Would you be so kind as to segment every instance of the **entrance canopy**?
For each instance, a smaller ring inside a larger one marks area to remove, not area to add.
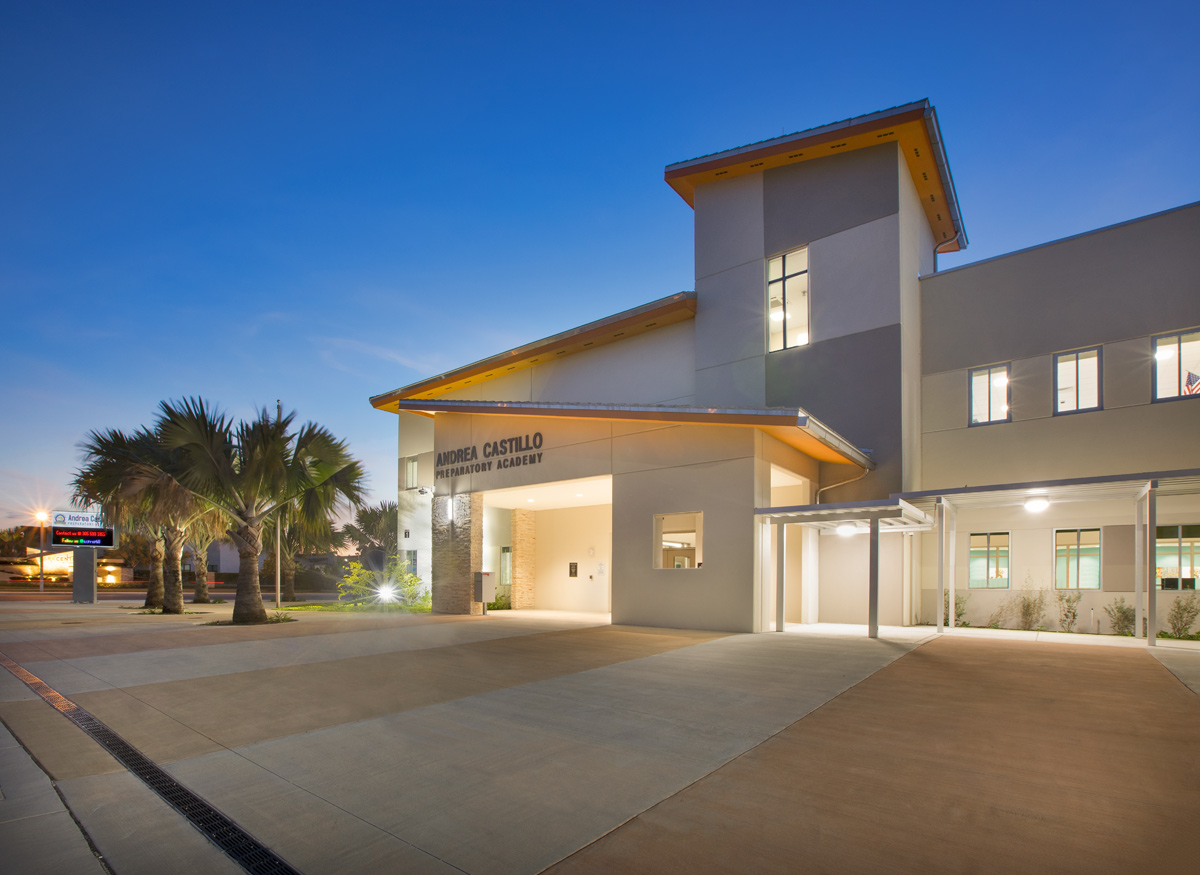
[[[1071,502],[1115,500],[1136,501],[1149,483],[1154,480],[1158,496],[1200,493],[1200,469],[1180,470],[991,485],[902,493],[892,496],[927,512],[932,512],[939,499],[958,508],[988,508],[1025,505],[1035,496],[1043,497],[1052,504]]]
[[[900,498],[893,497],[880,500],[756,509],[755,514],[758,519],[778,525],[780,532],[776,554],[776,630],[783,631],[785,627],[785,599],[786,539],[782,537],[783,525],[798,524],[818,529],[835,530],[843,534],[853,534],[860,531],[869,533],[868,636],[878,638],[879,570],[879,535],[881,531],[892,532],[926,531],[933,527],[933,520],[927,514]]]
[[[881,532],[916,531],[927,531],[933,528],[933,519],[927,514],[900,498],[893,497],[888,499],[852,502],[755,509],[756,516],[772,523],[785,523],[805,525],[820,530],[837,530],[848,525],[864,532],[868,530],[872,521],[876,521]]]
[[[502,401],[446,399],[391,398],[386,409],[396,412],[408,412],[431,416],[442,413],[647,422],[702,425],[754,427],[819,461],[855,465],[870,471],[876,467],[874,461],[845,438],[800,408],[726,408],[671,405],[632,405],[592,403]]]

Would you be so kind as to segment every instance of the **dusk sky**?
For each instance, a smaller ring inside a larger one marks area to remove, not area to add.
[[[1200,3],[1086,3],[927,4],[671,3],[99,3],[6,3],[0,15],[0,293],[4,304],[0,527],[32,522],[35,509],[67,507],[81,439],[92,429],[149,425],[160,400],[202,395],[239,418],[276,402],[333,430],[366,465],[372,502],[396,497],[396,417],[370,408],[369,397],[523,343],[693,287],[692,211],[661,178],[666,164],[925,98],[936,108],[971,246],[939,261],[944,269],[1200,200],[1200,82],[1195,49]]]

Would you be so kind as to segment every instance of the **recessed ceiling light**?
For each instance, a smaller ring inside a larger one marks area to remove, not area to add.
[[[836,532],[843,537],[853,535],[855,534],[857,530],[855,525],[851,523],[843,523],[836,527]]]
[[[1045,496],[1034,496],[1026,500],[1024,506],[1027,511],[1034,513],[1038,513],[1048,509],[1050,502]]]

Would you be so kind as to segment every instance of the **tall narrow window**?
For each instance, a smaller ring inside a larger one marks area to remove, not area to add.
[[[1056,414],[1098,409],[1102,406],[1100,383],[1100,349],[1096,348],[1074,352],[1057,354],[1055,358],[1055,374]]]
[[[1009,588],[1009,532],[1000,533],[974,533],[970,534],[969,575],[968,584],[969,588]]]
[[[1195,590],[1197,577],[1200,570],[1200,525],[1157,526],[1155,557],[1155,574],[1157,588],[1165,590]]]
[[[1009,421],[1010,415],[1009,364],[1005,364],[982,368],[973,369],[969,372],[970,416],[970,425]]]
[[[1099,528],[1087,529],[1055,530],[1055,588],[1060,589],[1100,589],[1101,535]]]
[[[408,456],[403,460],[404,466],[404,486],[405,490],[418,488],[418,456]]]
[[[417,550],[405,550],[404,554],[408,572],[419,576],[417,557]]]
[[[807,248],[801,248],[768,259],[768,297],[769,351],[775,351],[809,344],[808,267]]]
[[[1200,397],[1200,331],[1154,338],[1154,400],[1193,396]]]

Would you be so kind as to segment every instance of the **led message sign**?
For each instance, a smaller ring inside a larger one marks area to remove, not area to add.
[[[83,547],[115,547],[115,537],[113,528],[103,528],[56,526],[51,526],[51,545],[56,546]]]
[[[104,525],[102,514],[95,512],[65,511],[54,511],[51,516],[51,545],[56,546],[79,547],[114,547],[116,543],[114,528]]]

